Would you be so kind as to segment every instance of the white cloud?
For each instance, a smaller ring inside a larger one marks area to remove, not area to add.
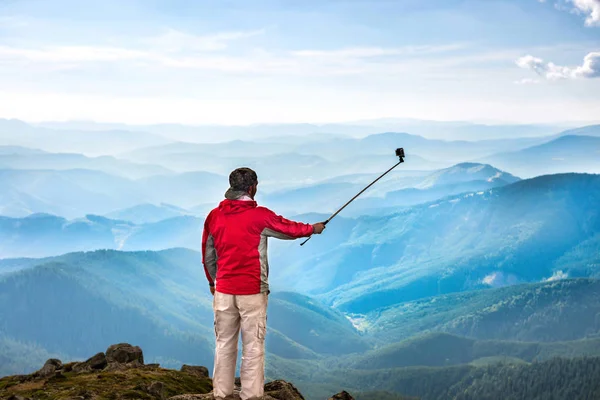
[[[600,26],[600,0],[571,0],[574,6],[575,6],[575,10],[586,15],[586,19],[585,22],[586,26]]]
[[[133,63],[137,66],[232,73],[273,74],[282,74],[304,76],[315,76],[373,74],[396,74],[413,70],[422,70],[427,67],[444,69],[450,66],[467,63],[471,64],[488,60],[488,55],[458,55],[454,57],[438,58],[435,63],[426,62],[419,56],[453,51],[464,48],[465,44],[450,44],[434,46],[409,46],[394,48],[368,47],[355,47],[332,50],[311,50],[272,52],[249,47],[242,55],[234,55],[230,52],[220,51],[224,49],[233,41],[262,34],[262,30],[243,32],[227,32],[204,36],[191,35],[173,30],[161,36],[139,40],[137,47],[73,46],[43,46],[35,48],[14,47],[0,45],[0,67],[35,68],[38,72],[44,69],[51,70],[86,68],[92,63]],[[505,60],[507,55],[501,55]]]
[[[308,50],[292,51],[291,54],[298,57],[323,58],[364,58],[389,56],[415,55],[436,53],[452,51],[462,49],[466,45],[458,44],[441,45],[437,46],[426,45],[422,46],[408,46],[396,48],[366,47],[360,47],[330,50]]]
[[[516,84],[521,85],[526,85],[537,84],[541,83],[540,80],[528,78],[524,78],[513,82]]]
[[[561,270],[557,270],[559,271],[555,271],[553,275],[545,280],[545,281],[549,282],[550,281],[555,281],[565,279],[567,279],[569,275]]]
[[[592,52],[587,55],[584,59],[583,65],[577,68],[575,72],[576,75],[586,78],[596,78],[600,77],[600,52]]]
[[[575,67],[570,67],[557,65],[551,62],[547,63],[540,58],[529,55],[520,58],[515,62],[520,68],[529,69],[548,80],[574,79],[583,78],[596,78],[600,77],[600,52],[592,52],[584,57],[583,65]]]
[[[100,61],[114,61],[139,59],[149,57],[147,52],[111,47],[85,46],[53,46],[36,49],[19,48],[7,46],[0,46],[0,60],[7,61],[21,59],[32,62],[63,63]]]
[[[195,52],[214,51],[226,49],[230,42],[264,34],[265,30],[227,32],[225,32],[202,36],[194,35],[172,29],[168,29],[165,33],[156,37],[142,41],[161,51],[172,52],[182,52],[186,51]]]

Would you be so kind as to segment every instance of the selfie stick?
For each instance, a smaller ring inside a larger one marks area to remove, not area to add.
[[[405,156],[403,148],[396,149],[396,154],[399,158],[399,162],[393,166],[385,172],[363,189],[344,205],[328,218],[328,219],[322,223],[326,225],[345,208],[369,188],[399,165],[404,162],[404,158]],[[300,244],[302,246],[309,241],[312,235]]]

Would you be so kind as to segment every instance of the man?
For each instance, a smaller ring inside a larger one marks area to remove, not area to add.
[[[326,228],[322,222],[312,225],[287,220],[264,207],[258,207],[254,199],[257,192],[258,179],[256,173],[248,168],[238,168],[229,175],[230,188],[225,194],[225,198],[218,207],[211,211],[205,221],[202,244],[203,262],[211,293],[214,297],[213,304],[215,319],[216,347],[213,378],[214,398],[220,400],[233,395],[236,362],[240,329],[242,337],[241,400],[261,399],[264,392],[264,344],[266,329],[266,316],[269,288],[268,281],[267,238],[294,239],[321,233]]]

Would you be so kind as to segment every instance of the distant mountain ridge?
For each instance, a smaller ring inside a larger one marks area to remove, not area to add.
[[[227,178],[219,175],[203,172],[194,172],[182,174],[155,175],[142,179],[133,180],[98,171],[82,169],[59,170],[24,170],[0,169],[0,185],[4,190],[0,195],[0,215],[18,217],[23,217],[36,212],[56,214],[69,218],[81,217],[87,214],[105,214],[146,203],[168,203],[183,207],[191,207],[201,202],[215,202],[221,199],[228,186]]]
[[[89,215],[83,218],[70,220],[47,214],[35,214],[19,219],[0,217],[0,259],[29,256],[39,257],[54,256],[70,252],[103,249],[138,250],[160,250],[176,247],[185,247],[199,249],[202,234],[203,220],[193,216],[181,216],[155,222],[138,225],[128,221],[114,220],[99,216]]]
[[[600,173],[600,132],[597,136],[564,135],[546,143],[524,149],[516,152],[502,153],[483,159],[482,162],[488,162],[503,169],[507,169],[517,174],[528,177],[539,175],[566,172],[593,173]]]
[[[93,131],[69,129],[65,130],[59,130],[34,126],[18,120],[13,120],[0,119],[0,142],[5,145],[32,147],[46,151],[55,152],[65,152],[82,153],[88,155],[104,155],[113,154],[141,147],[170,143],[171,141],[159,135],[145,132],[107,129]]]

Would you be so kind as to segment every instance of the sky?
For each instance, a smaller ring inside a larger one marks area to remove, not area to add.
[[[600,120],[600,0],[127,0],[0,0],[0,118],[18,118],[29,122],[77,120],[139,124],[165,123],[238,125],[258,123],[337,122],[382,118],[411,118],[431,120],[518,123],[590,122]]]

